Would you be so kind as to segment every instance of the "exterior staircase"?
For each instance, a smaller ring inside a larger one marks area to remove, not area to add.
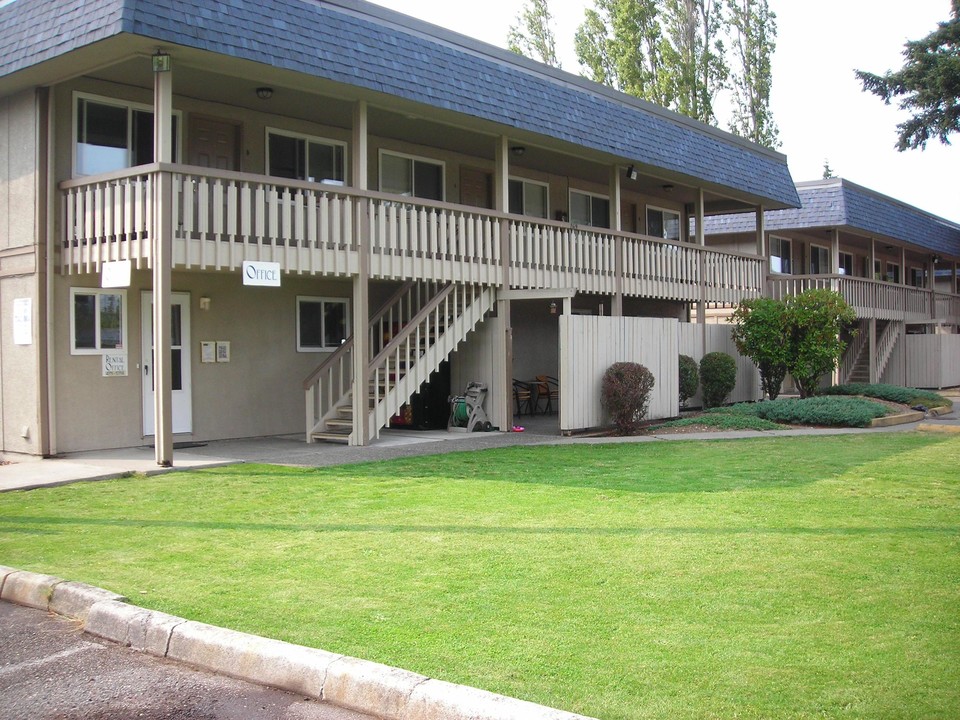
[[[368,438],[378,438],[380,430],[389,425],[390,420],[493,307],[496,295],[494,288],[465,285],[408,282],[376,312],[369,324],[369,345],[372,358],[365,364],[368,401],[366,418],[357,420],[354,409],[353,338],[349,339],[305,380],[307,443],[320,441],[359,444],[359,422],[368,422]]]
[[[861,321],[856,335],[849,344],[841,369],[841,383],[871,383],[870,362],[869,321]],[[882,377],[898,340],[904,333],[904,322],[876,320],[876,345],[875,349],[876,383]]]

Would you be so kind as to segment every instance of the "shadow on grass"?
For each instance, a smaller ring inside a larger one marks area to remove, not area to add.
[[[505,535],[534,536],[545,535],[622,536],[668,535],[710,536],[790,535],[805,536],[887,536],[932,534],[954,535],[960,533],[960,526],[844,527],[686,527],[669,526],[661,527],[572,527],[568,526],[536,527],[464,525],[427,525],[332,523],[309,524],[163,520],[114,519],[106,518],[70,518],[47,516],[0,516],[0,532],[55,534],[51,527],[86,526],[130,528],[152,528],[207,531],[305,533],[459,534],[466,535]]]

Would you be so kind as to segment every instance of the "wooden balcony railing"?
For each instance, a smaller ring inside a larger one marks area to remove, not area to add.
[[[901,321],[910,323],[935,322],[960,323],[960,296],[876,280],[839,275],[770,275],[769,282],[771,297],[779,299],[815,288],[835,290],[840,293],[860,318]]]
[[[104,261],[130,259],[137,268],[152,266],[151,232],[158,212],[169,212],[173,229],[173,261],[175,269],[236,270],[244,260],[275,261],[289,273],[351,276],[359,272],[361,251],[367,252],[370,275],[375,278],[456,282],[514,288],[575,288],[580,291],[692,302],[731,303],[763,294],[761,258],[637,235],[520,217],[471,207],[427,201],[343,187],[178,165],[156,164],[62,183],[61,269],[63,273],[94,273]],[[160,174],[170,175],[173,189],[171,207],[161,207],[156,196]]]

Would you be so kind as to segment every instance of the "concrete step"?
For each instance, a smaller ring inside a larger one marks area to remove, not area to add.
[[[349,435],[353,428],[344,432],[339,432],[331,430],[316,431],[311,434],[311,438],[315,441],[320,442],[328,442],[345,444],[349,444]]]

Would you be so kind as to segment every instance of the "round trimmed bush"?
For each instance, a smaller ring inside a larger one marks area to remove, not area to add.
[[[630,362],[620,362],[612,364],[603,375],[601,390],[601,401],[611,418],[619,433],[627,435],[636,433],[648,409],[651,392],[655,383],[654,375],[643,365]]]
[[[696,362],[692,357],[681,354],[679,357],[679,397],[680,405],[684,406],[688,400],[696,394],[700,383],[698,367]]]
[[[721,352],[712,352],[705,355],[702,359],[699,367],[701,384],[703,391],[703,404],[705,408],[721,406],[735,387],[737,370],[734,358],[728,354]]]

